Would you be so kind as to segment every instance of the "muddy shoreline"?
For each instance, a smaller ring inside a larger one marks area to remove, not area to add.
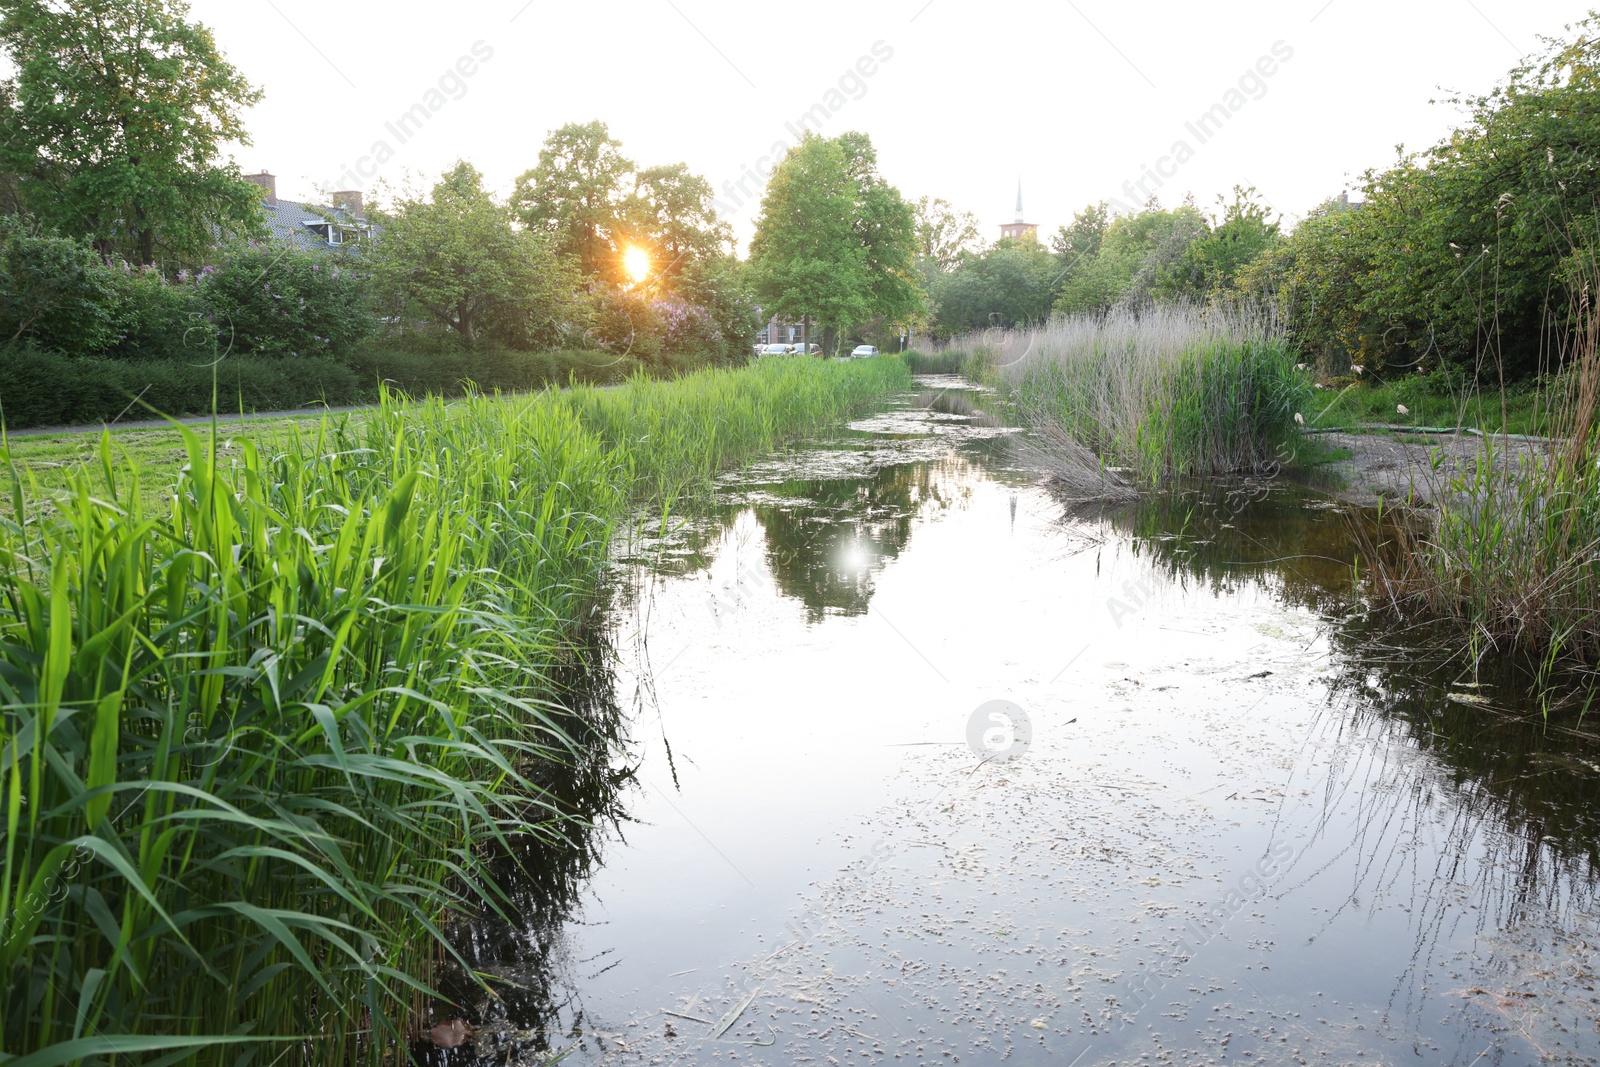
[[[1319,435],[1318,439],[1331,448],[1352,454],[1317,468],[1318,487],[1343,500],[1363,506],[1407,504],[1431,507],[1437,505],[1461,476],[1469,476],[1484,457],[1485,439],[1476,435],[1458,434],[1421,436],[1338,432]],[[1502,472],[1536,454],[1546,446],[1542,443],[1493,437],[1495,469]]]

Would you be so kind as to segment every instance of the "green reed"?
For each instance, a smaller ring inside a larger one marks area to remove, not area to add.
[[[49,491],[6,450],[12,497],[0,524],[0,805],[0,1061],[21,1067],[74,1063],[374,1063],[403,1058],[433,965],[453,955],[441,925],[450,914],[496,909],[504,898],[487,868],[488,844],[520,835],[558,845],[572,816],[537,784],[543,768],[574,758],[551,681],[592,614],[612,534],[636,501],[676,493],[791,436],[864,409],[906,379],[903,366],[785,362],[600,391],[413,403],[389,395],[368,417],[335,419],[242,442],[224,459],[218,441],[178,427],[186,461],[170,482],[117,455],[112,436],[102,436],[97,460]]]
[[[1029,421],[1067,433],[1110,464],[1132,469],[1147,484],[1174,477],[1268,470],[1292,457],[1296,437],[1294,417],[1308,397],[1308,386],[1284,337],[1268,322],[1243,312],[1209,311],[1185,307],[1160,307],[1140,312],[1058,319],[1041,328],[963,339],[947,350],[961,353],[967,371],[995,381],[1011,395]]]

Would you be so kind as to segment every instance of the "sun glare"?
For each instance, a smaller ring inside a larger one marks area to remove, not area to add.
[[[623,259],[625,271],[635,284],[642,282],[649,276],[651,268],[650,256],[647,251],[636,246],[629,246],[624,253]]]

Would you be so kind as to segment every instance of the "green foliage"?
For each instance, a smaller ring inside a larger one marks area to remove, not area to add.
[[[714,191],[709,181],[690,172],[686,164],[679,163],[643,169],[634,174],[634,191],[623,207],[623,237],[630,243],[646,250],[651,256],[657,278],[676,278],[695,265],[731,256],[732,233],[730,224],[717,220],[713,206]]]
[[[67,351],[98,352],[108,345],[113,337],[114,320],[112,312],[115,298],[110,272],[85,242],[47,232],[29,216],[0,216],[0,340],[14,342],[24,338],[41,345]]]
[[[70,356],[104,355],[119,359],[142,360],[177,360],[201,364],[215,359],[220,350],[213,344],[217,334],[200,300],[197,286],[188,280],[169,279],[152,266],[134,268],[123,262],[109,270],[114,298],[112,310],[117,335],[105,349],[76,349],[52,346]]]
[[[1038,241],[1003,239],[981,254],[964,258],[952,271],[934,277],[929,292],[937,311],[937,334],[942,337],[992,327],[1012,328],[1042,322],[1049,316],[1060,271],[1056,260]]]
[[[358,258],[319,250],[254,245],[233,248],[216,268],[207,267],[197,275],[198,299],[219,349],[257,356],[321,356],[330,358],[348,353],[374,333],[377,323]]]
[[[705,487],[719,469],[862,410],[908,380],[897,360],[842,364],[797,360],[702,374],[669,385],[636,380],[624,388],[450,404],[389,402],[375,415],[243,442],[231,461],[186,429],[179,432],[184,464],[174,475],[119,462],[108,434],[96,465],[75,471],[53,502],[12,453],[1,456],[16,479],[0,539],[0,805],[8,830],[0,881],[0,1037],[8,1051],[41,1051],[53,1063],[171,1052],[199,1065],[239,1062],[243,1045],[268,1044],[261,1058],[292,1065],[404,1060],[407,1022],[431,964],[454,954],[437,921],[442,913],[497,910],[503,899],[484,844],[558,840],[570,819],[544,785],[576,754],[569,717],[553,702],[552,669],[571,658],[609,562],[608,537],[631,503]],[[147,508],[141,480],[175,478],[157,508]]]
[[[140,419],[151,417],[144,403],[160,412],[175,415],[201,414],[212,410],[213,373],[208,352],[195,348],[188,359],[140,359],[74,358],[25,346],[12,346],[0,351],[0,399],[6,426],[11,429],[39,426],[105,423],[117,418]],[[321,358],[257,358],[233,356],[219,362],[216,372],[216,404],[223,412],[292,409],[324,403],[347,404],[375,396],[375,384],[345,364]]]
[[[1260,202],[1255,189],[1236,186],[1234,202],[1225,205],[1222,218],[1208,233],[1189,244],[1177,273],[1181,283],[1175,286],[1179,295],[1202,297],[1238,291],[1240,274],[1280,242],[1279,223],[1271,219],[1268,207]]]
[[[586,342],[618,358],[632,357],[647,361],[659,355],[665,347],[665,327],[655,303],[644,294],[617,288],[603,283],[595,283],[590,290]]]
[[[920,261],[924,264],[924,274],[951,271],[965,258],[977,253],[982,243],[977,218],[969,212],[957,212],[948,201],[925,196],[918,199],[913,209]]]
[[[1306,405],[1311,389],[1283,335],[1263,322],[1231,313],[1168,306],[1136,313],[1060,318],[997,351],[974,339],[952,347],[976,370],[988,366],[1033,423],[1066,434],[1108,463],[1131,469],[1147,484],[1174,478],[1272,470],[1292,455],[1296,413]]]
[[[701,257],[688,263],[673,283],[677,293],[692,306],[702,309],[709,322],[709,333],[702,342],[705,351],[719,354],[726,362],[742,362],[747,358],[762,323],[748,267],[731,256]],[[668,350],[678,346],[669,342]]]
[[[89,238],[100,252],[148,265],[161,256],[194,263],[212,246],[215,231],[255,234],[261,227],[260,192],[220,157],[226,143],[249,143],[241,115],[261,97],[221,54],[207,27],[188,21],[185,0],[152,0],[133,5],[117,0],[14,0],[0,22],[0,43],[17,71],[0,122],[0,170],[19,176],[19,195],[26,206],[60,233]]]
[[[1489,94],[1453,101],[1469,109],[1469,121],[1426,153],[1404,157],[1388,170],[1367,172],[1358,211],[1330,203],[1297,229],[1252,277],[1256,290],[1277,296],[1304,353],[1331,351],[1381,373],[1386,367],[1405,372],[1446,359],[1471,373],[1516,376],[1539,371],[1544,354],[1556,348],[1552,334],[1572,321],[1565,295],[1574,251],[1594,248],[1594,205],[1600,194],[1600,18],[1591,15],[1539,56],[1514,68],[1504,84]]]
[[[528,230],[548,236],[555,251],[575,262],[582,276],[595,276],[614,285],[625,280],[621,269],[619,240],[626,211],[626,184],[636,165],[621,154],[621,142],[611,137],[605,123],[596,120],[586,124],[571,123],[550,133],[540,151],[538,165],[518,177],[510,202],[513,211]]]
[[[426,320],[454,331],[469,345],[483,339],[518,347],[529,347],[534,336],[551,320],[571,316],[576,282],[541,234],[514,226],[511,212],[488,193],[478,172],[463,160],[441,178],[427,200],[412,196],[400,199],[393,212],[381,218],[383,237],[364,253],[381,306],[407,323]]]
[[[923,312],[924,305],[914,266],[917,248],[913,213],[897,191],[877,174],[875,153],[865,134],[849,133],[828,141],[808,132],[799,146],[785,156],[769,181],[749,253],[755,288],[765,312],[793,317],[814,316],[841,337],[851,327],[876,315],[903,323]]]
[[[319,356],[227,357],[216,363],[216,404],[223,413],[284,411],[322,405],[343,406],[377,401],[381,382],[406,395],[458,397],[472,391],[523,392],[576,384],[619,384],[638,374],[671,378],[706,366],[736,362],[735,355],[715,348],[660,351],[649,360],[596,348],[529,352],[482,344],[469,349],[458,346],[365,347],[338,361]],[[86,425],[151,418],[149,407],[170,416],[203,415],[212,410],[213,378],[210,349],[192,348],[174,358],[73,358],[22,344],[0,349],[0,403],[8,429],[63,425]],[[212,330],[207,323],[200,332],[209,345]]]

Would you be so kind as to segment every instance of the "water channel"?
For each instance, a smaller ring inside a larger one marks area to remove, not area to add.
[[[989,399],[958,379],[927,379],[889,410],[726,479],[714,509],[625,549],[611,625],[612,662],[585,684],[591,712],[615,736],[608,754],[555,787],[596,823],[572,853],[528,865],[512,917],[463,928],[461,945],[498,994],[464,1006],[477,1038],[440,1062],[605,1064],[1491,1064],[1600,1062],[1600,918],[1596,912],[1600,748],[1580,725],[1526,708],[1514,675],[1472,669],[1451,632],[1381,623],[1354,596],[1347,506],[1285,480],[1185,486],[1103,514],[1072,513],[1046,489],[1019,432],[982,413]]]

